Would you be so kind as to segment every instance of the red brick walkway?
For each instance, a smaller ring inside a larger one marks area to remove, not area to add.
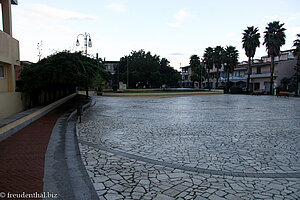
[[[11,193],[18,193],[22,194],[24,192],[29,194],[37,192],[42,194],[43,188],[44,164],[47,147],[53,128],[58,118],[64,113],[72,108],[76,108],[79,102],[84,99],[81,97],[75,97],[70,101],[57,108],[31,124],[11,136],[0,143],[0,192]]]

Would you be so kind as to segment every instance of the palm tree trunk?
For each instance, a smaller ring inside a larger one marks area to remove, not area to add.
[[[216,88],[215,89],[219,88],[218,87],[219,73],[219,68],[217,68],[217,72],[216,79],[217,77],[216,82]]]
[[[271,62],[270,71],[271,75],[270,82],[270,94],[273,95],[273,83],[274,69],[274,55],[271,55]]]
[[[199,80],[199,89],[203,88],[202,87],[202,69],[200,65],[200,73],[199,77],[200,75]]]
[[[209,91],[211,91],[210,82],[210,69],[208,69],[208,85]]]
[[[247,84],[247,92],[249,95],[250,90],[249,92],[250,88],[250,75],[251,61],[251,57],[249,57],[248,60],[248,69]]]

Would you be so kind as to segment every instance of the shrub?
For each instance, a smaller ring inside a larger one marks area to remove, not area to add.
[[[242,94],[243,92],[242,87],[238,86],[232,86],[230,89],[230,93],[233,94]]]
[[[218,86],[217,89],[221,89],[225,90],[226,88],[226,86]]]

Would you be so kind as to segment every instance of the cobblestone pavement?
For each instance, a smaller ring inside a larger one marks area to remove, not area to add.
[[[300,99],[294,98],[280,98],[269,96],[215,95],[207,96],[200,96],[165,98],[116,98],[98,97],[96,105],[88,111],[83,118],[83,123],[78,125],[79,133],[79,140],[82,157],[87,170],[101,199],[238,199],[300,199]]]

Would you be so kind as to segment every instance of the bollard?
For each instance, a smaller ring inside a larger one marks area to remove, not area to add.
[[[79,117],[79,123],[81,123],[81,117],[83,113],[83,107],[81,104],[77,106],[77,117]]]

